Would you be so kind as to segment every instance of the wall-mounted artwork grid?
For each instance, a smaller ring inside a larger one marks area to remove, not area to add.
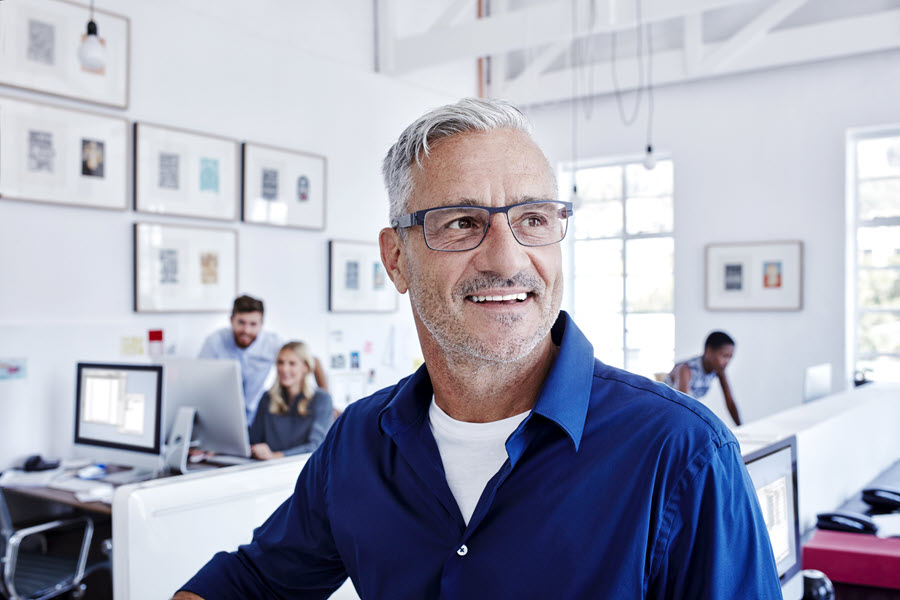
[[[135,312],[224,312],[230,309],[237,290],[237,231],[229,229],[205,228],[145,223],[136,223],[134,227],[135,286]]]
[[[382,264],[378,245],[374,243],[341,241],[329,241],[329,298],[328,307],[330,312],[392,312],[396,310],[398,295]]]
[[[801,241],[736,243],[732,244],[709,244],[706,250],[706,307],[710,310],[798,310],[802,308],[803,251]]]
[[[233,221],[237,219],[237,173],[238,145],[236,141],[225,138],[144,123],[135,123],[135,211]]]
[[[128,184],[128,124],[124,119],[65,109],[0,97],[0,197],[14,199],[122,210],[127,208]]]
[[[326,177],[326,159],[322,156],[264,146],[246,142],[243,146],[243,218],[244,222],[320,230],[325,229]]]
[[[78,58],[78,51],[84,37],[90,13],[88,6],[59,0],[0,1],[0,83],[120,108],[128,108],[129,33],[130,25],[128,18],[101,10],[94,10],[94,20],[98,28],[98,36],[106,51],[106,66],[94,70],[83,67]]]

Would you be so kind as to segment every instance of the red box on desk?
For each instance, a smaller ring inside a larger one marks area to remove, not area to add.
[[[804,569],[816,569],[821,571],[834,581],[881,588],[900,589],[900,538],[879,538],[875,535],[816,530],[810,540],[803,545],[802,564]]]

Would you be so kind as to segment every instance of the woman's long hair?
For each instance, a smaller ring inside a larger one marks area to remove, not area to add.
[[[288,350],[294,352],[307,367],[308,372],[302,383],[301,390],[301,398],[297,406],[297,411],[300,416],[308,416],[308,408],[315,393],[316,389],[312,376],[315,369],[315,360],[306,343],[296,341],[292,341],[283,345],[278,354]],[[270,401],[269,410],[270,414],[284,415],[289,412],[289,405],[291,398],[285,399],[285,391],[277,377],[275,382],[269,390]]]

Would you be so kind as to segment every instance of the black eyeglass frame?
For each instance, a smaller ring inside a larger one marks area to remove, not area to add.
[[[565,237],[568,231],[568,220],[562,236],[559,240],[545,244],[524,244],[516,235],[509,220],[508,213],[510,209],[533,204],[545,204],[550,203],[562,205],[561,210],[566,211],[564,216],[566,220],[574,214],[572,202],[557,200],[533,200],[500,207],[489,207],[477,205],[458,205],[438,206],[409,213],[392,222],[392,228],[397,229],[409,228],[418,225],[423,226],[423,237],[428,248],[439,252],[463,252],[476,249],[483,241],[491,225],[493,215],[500,213],[506,214],[506,221],[514,238],[521,245],[527,247],[539,247],[551,245],[561,242]],[[474,247],[461,250],[438,249],[431,247],[424,232],[425,216],[428,212],[445,209],[479,209],[488,212],[487,224],[480,240]]]

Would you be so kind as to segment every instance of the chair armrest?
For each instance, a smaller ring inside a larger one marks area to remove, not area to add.
[[[8,540],[3,576],[5,585],[13,598],[18,597],[14,583],[15,570],[18,557],[19,547],[25,538],[38,533],[80,525],[84,525],[84,533],[76,569],[72,579],[72,584],[79,584],[84,575],[88,554],[94,529],[93,521],[89,517],[83,516],[69,519],[56,520],[25,528],[15,531]]]

